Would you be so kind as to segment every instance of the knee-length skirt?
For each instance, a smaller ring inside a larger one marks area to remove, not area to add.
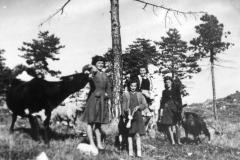
[[[173,100],[171,100],[167,101],[164,105],[163,110],[163,115],[160,123],[165,124],[174,125],[179,121],[181,117],[180,118],[181,113],[178,112],[178,109],[176,105]]]

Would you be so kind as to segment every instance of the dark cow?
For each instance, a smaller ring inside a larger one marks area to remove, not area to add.
[[[198,144],[198,142],[201,142],[199,136],[203,131],[204,135],[208,137],[208,138],[210,142],[210,134],[208,129],[207,128],[206,124],[201,117],[200,118],[197,114],[190,112],[185,112],[183,115],[182,123],[182,127],[184,128],[186,136],[186,140],[188,140],[188,133],[192,134],[194,137],[195,143]]]
[[[33,114],[40,111],[45,110],[46,118],[43,123],[45,133],[44,140],[45,143],[49,143],[48,133],[49,129],[49,124],[52,110],[58,106],[61,102],[71,94],[81,89],[88,83],[89,79],[89,74],[85,74],[84,73],[80,73],[68,76],[62,77],[61,78],[62,81],[56,82],[50,82],[43,79],[37,78],[32,79],[31,81],[25,82],[18,79],[13,79],[13,80],[9,89],[6,96],[6,102],[8,107],[12,112],[12,123],[10,128],[10,132],[13,132],[14,128],[14,124],[16,120],[18,115],[24,117],[28,117],[31,127],[34,132],[36,140],[39,140],[39,125],[37,119]],[[87,67],[85,67],[85,70],[93,71],[95,69],[90,65]]]

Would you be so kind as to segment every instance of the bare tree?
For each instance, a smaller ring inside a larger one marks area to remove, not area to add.
[[[119,0],[110,0],[111,4],[111,20],[112,38],[112,48],[114,56],[114,63],[113,86],[113,106],[115,106],[115,117],[117,117],[120,115],[121,111],[121,100],[122,90],[121,92],[122,86],[122,55],[121,57],[122,53],[121,39],[120,30],[119,11]]]

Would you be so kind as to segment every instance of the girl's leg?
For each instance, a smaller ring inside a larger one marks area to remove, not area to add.
[[[179,145],[183,145],[182,144],[180,141],[181,135],[180,124],[178,122],[176,125],[176,131],[177,141]]]
[[[141,138],[139,134],[137,132],[136,134],[136,139],[137,151],[137,155],[138,157],[142,157],[141,154]]]
[[[172,145],[175,145],[174,137],[173,134],[172,125],[169,125],[168,128],[168,130],[170,137]]]
[[[128,138],[128,144],[129,156],[133,157],[133,139],[130,135]]]
[[[93,137],[93,124],[91,123],[92,124],[88,124],[87,127],[87,133],[90,143],[90,145],[94,147],[95,148],[97,148],[94,142]]]
[[[95,132],[96,136],[97,144],[98,149],[101,149],[99,150],[104,149],[101,142],[101,124],[100,123],[96,123],[95,126]]]

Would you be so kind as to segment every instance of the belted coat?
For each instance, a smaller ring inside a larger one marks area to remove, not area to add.
[[[109,80],[105,72],[97,72],[96,74],[90,82],[90,91],[88,97],[87,103],[86,104],[86,108],[80,120],[86,123],[98,123],[105,124],[109,123],[109,119],[108,104],[107,102],[109,98],[111,98],[112,95]]]

